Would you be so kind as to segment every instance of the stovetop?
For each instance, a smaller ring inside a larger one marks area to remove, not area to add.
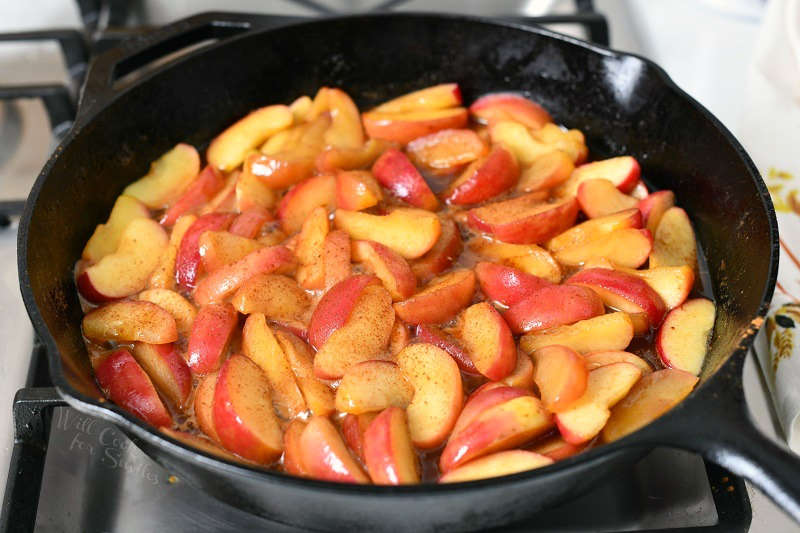
[[[36,451],[10,466],[9,487],[15,480],[15,473],[32,471],[41,473],[41,491],[35,478],[23,476],[15,491],[39,502],[4,501],[4,522],[9,531],[28,531],[31,526],[23,521],[8,522],[9,510],[16,505],[26,507],[18,516],[35,520],[36,531],[238,531],[247,528],[287,532],[300,530],[250,515],[220,502],[191,487],[148,459],[116,426],[64,406],[45,410],[41,434],[22,431],[44,438],[28,447]],[[692,454],[673,450],[656,449],[630,470],[620,472],[581,497],[502,529],[506,531],[748,531],[751,519],[750,502],[742,480]],[[74,102],[86,63],[92,53],[111,46],[127,36],[146,31],[146,26],[125,24],[144,15],[120,12],[124,0],[75,0],[86,29],[0,36],[0,40],[49,40],[61,44],[65,66],[64,82],[44,82],[23,87],[0,87],[0,170],[14,169],[14,175],[0,175],[0,225],[20,210],[19,193],[24,194],[32,181],[31,169],[19,163],[19,150],[31,152],[36,158],[47,154],[55,144],[48,137],[44,143],[19,119],[38,114],[40,119],[49,119],[57,140],[74,118]],[[564,19],[564,1],[546,0],[454,3],[440,0],[443,9],[512,18],[523,23],[537,23],[528,16],[558,11],[559,15],[538,22],[560,23],[555,28],[608,44],[608,29],[605,19],[594,12],[591,0],[575,0],[577,17]],[[346,9],[402,8],[419,10],[430,9],[430,2],[394,0],[384,1],[286,0],[282,14],[303,15]],[[186,13],[172,13],[180,1],[139,3],[152,25]],[[28,386],[46,387],[50,386],[40,345],[34,351]],[[44,105],[34,105],[20,97],[40,98]],[[14,154],[5,142],[15,138]],[[210,7],[192,2],[194,11]],[[37,390],[31,389],[28,397],[37,398]],[[228,9],[242,7],[238,1]],[[19,175],[30,182],[15,180]],[[52,393],[45,389],[43,398]]]

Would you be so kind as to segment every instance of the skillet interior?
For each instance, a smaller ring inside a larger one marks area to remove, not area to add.
[[[146,172],[149,163],[180,140],[201,146],[231,122],[256,107],[314,93],[322,85],[340,86],[354,97],[362,109],[390,97],[438,82],[459,81],[467,102],[484,92],[508,90],[525,92],[551,112],[556,121],[583,131],[594,157],[631,153],[641,162],[646,180],[656,188],[671,188],[691,216],[706,255],[711,285],[720,309],[712,346],[702,378],[707,381],[737,348],[771,292],[775,231],[767,194],[751,162],[728,133],[706,111],[675,87],[658,67],[640,58],[611,52],[539,31],[452,17],[397,15],[354,17],[310,23],[270,32],[254,32],[190,55],[132,85],[73,130],[42,172],[31,196],[20,232],[20,266],[23,295],[36,327],[51,349],[51,373],[62,392],[85,409],[109,416],[109,407],[95,402],[96,395],[79,329],[81,315],[71,271],[95,225],[104,219],[123,187]],[[188,454],[176,463],[170,457],[178,448],[166,453],[143,426],[113,406],[114,418],[147,442],[142,445],[178,470],[180,463],[212,464],[199,454]],[[252,482],[272,478],[284,486],[319,487],[326,485],[255,472]],[[603,468],[587,474],[599,455],[569,461],[588,480],[601,474]],[[553,499],[560,490],[529,504],[528,511]],[[264,503],[242,502],[257,512],[264,512]],[[221,492],[237,493],[230,486]]]

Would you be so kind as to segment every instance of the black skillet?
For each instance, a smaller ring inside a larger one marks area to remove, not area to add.
[[[757,484],[796,519],[800,519],[800,461],[783,447],[774,444],[754,428],[744,403],[741,374],[743,361],[772,296],[777,270],[777,225],[768,193],[751,160],[728,131],[700,105],[675,86],[660,68],[648,61],[538,29],[457,16],[395,14],[345,17],[270,29],[264,16],[207,14],[180,21],[99,58],[91,68],[76,125],[46,165],[32,191],[19,229],[19,266],[22,294],[36,331],[47,345],[52,378],[64,400],[79,410],[113,421],[127,432],[145,452],[187,482],[245,510],[282,522],[323,530],[451,530],[478,529],[513,521],[583,492],[611,471],[629,466],[655,445],[690,449]],[[640,160],[649,186],[672,189],[691,216],[704,251],[719,314],[700,386],[679,406],[649,426],[625,438],[536,471],[477,482],[445,486],[380,487],[350,486],[301,479],[219,460],[173,441],[115,406],[99,401],[80,333],[81,314],[71,270],[95,224],[104,219],[124,186],[146,172],[149,163],[180,140],[202,147],[216,133],[253,108],[313,93],[322,85],[339,86],[355,97],[361,109],[416,88],[449,81],[460,82],[466,102],[488,91],[523,91],[550,110],[557,122],[582,130],[595,157],[630,154]],[[226,39],[155,68],[128,84],[124,76],[163,54],[209,39]]]

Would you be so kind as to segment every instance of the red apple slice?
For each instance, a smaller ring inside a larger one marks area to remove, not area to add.
[[[263,247],[260,243],[252,239],[248,238],[225,231],[207,231],[202,233],[198,242],[198,247],[203,267],[206,272],[213,272],[225,266],[235,263],[250,253]]]
[[[585,354],[584,359],[588,370],[591,371],[602,366],[620,362],[630,363],[638,367],[644,375],[651,374],[653,370],[649,363],[642,358],[629,352],[623,351],[598,351]]]
[[[411,264],[412,270],[420,281],[425,282],[449,268],[460,255],[463,250],[463,242],[461,238],[460,230],[455,222],[449,218],[440,219],[441,227],[441,233],[434,246],[421,257],[415,260]]]
[[[308,339],[311,345],[319,349],[332,333],[344,326],[352,313],[356,303],[366,287],[373,284],[378,284],[379,280],[375,276],[367,275],[357,275],[348,278],[333,286],[320,300],[314,310],[308,326]]]
[[[581,353],[600,351],[623,350],[628,346],[633,338],[634,332],[633,324],[627,313],[615,312],[580,321],[570,325],[561,326],[548,330],[532,332],[521,337],[520,346],[526,353],[530,353],[539,348],[553,344],[563,345]]]
[[[241,212],[232,223],[229,230],[232,234],[252,239],[256,237],[265,223],[274,220],[271,214],[263,207],[259,206],[255,206]]]
[[[106,223],[98,225],[83,250],[82,258],[92,263],[96,263],[104,257],[117,251],[124,231],[130,222],[136,219],[144,219],[150,217],[149,209],[142,202],[130,196],[120,195],[116,200]]]
[[[198,426],[202,432],[215,442],[220,443],[219,437],[214,426],[213,414],[214,396],[218,373],[204,375],[199,381],[195,391],[194,402],[194,411]]]
[[[405,413],[402,409],[395,407],[390,407],[381,412],[372,422],[364,433],[363,451],[366,465],[373,482],[382,485],[414,484],[420,481],[418,460],[412,444]]]
[[[444,442],[454,425],[461,409],[463,398],[461,375],[457,364],[446,352],[430,344],[412,344],[403,349],[397,356],[397,362],[413,386],[415,391],[413,399],[407,410],[408,421],[412,441],[417,448],[428,449],[436,448]]]
[[[568,283],[586,287],[597,293],[606,305],[612,308],[630,313],[646,313],[651,325],[656,326],[660,324],[666,312],[666,305],[657,292],[645,281],[639,277],[623,272],[601,268],[591,268],[582,270],[568,279]]]
[[[651,193],[640,201],[638,207],[642,214],[644,226],[654,234],[664,214],[667,210],[675,205],[675,193],[669,190],[662,190]]]
[[[289,187],[311,176],[314,169],[314,150],[304,147],[297,147],[293,150],[279,151],[268,154],[254,152],[247,156],[244,161],[241,179],[251,183],[260,183],[273,190]],[[233,192],[235,198],[235,185],[233,185]]]
[[[323,246],[323,259],[325,275],[325,286],[326,290],[343,280],[351,276],[352,272],[351,259],[351,242],[348,234],[341,230],[336,230],[329,233],[326,237]]]
[[[270,464],[281,456],[282,449],[282,432],[273,408],[268,380],[260,368],[248,358],[241,355],[233,355],[225,363],[220,370],[215,389],[213,412],[214,426],[224,447],[245,458],[260,464]]]
[[[350,450],[364,463],[365,461],[363,449],[364,435],[366,430],[378,414],[377,412],[356,415],[347,414],[342,418],[341,429],[342,434],[345,441]]]
[[[410,324],[416,324],[427,323],[432,324],[446,322],[467,306],[472,299],[475,288],[475,275],[471,270],[459,269],[433,279],[425,288],[410,298],[394,304],[394,310],[403,321]]]
[[[408,144],[406,150],[410,159],[418,166],[433,174],[441,175],[450,174],[465,165],[485,155],[488,151],[487,146],[473,130],[465,129],[447,129],[414,140]]]
[[[139,218],[131,221],[121,235],[118,248],[114,253],[106,255],[97,263],[89,267],[78,276],[77,283],[80,292],[87,300],[97,303],[121,298],[135,294],[145,288],[152,272],[157,268],[161,255],[166,250],[169,240],[167,234],[158,223],[149,219]]]
[[[641,270],[625,269],[624,272],[641,278],[657,292],[666,305],[668,310],[676,307],[684,302],[688,297],[694,285],[695,279],[694,269],[691,266],[683,265],[681,266],[671,266],[659,267]]]
[[[532,192],[551,189],[558,186],[568,179],[574,169],[574,165],[571,158],[559,149],[551,152],[543,154],[534,159],[529,166],[524,169],[516,186],[516,191],[527,192]]]
[[[380,111],[371,111],[362,114],[363,125],[369,137],[406,144],[415,139],[442,130],[464,128],[468,121],[468,113],[466,109],[461,107],[442,109],[421,109],[396,113],[392,113]]]
[[[303,223],[314,209],[321,206],[330,209],[334,206],[336,195],[336,178],[330,174],[311,177],[295,185],[282,199],[277,210],[277,216],[280,220],[282,229],[289,235],[300,230]]]
[[[557,148],[541,141],[533,136],[526,126],[511,119],[507,120],[493,121],[489,126],[489,133],[492,144],[497,145],[503,145],[513,153],[521,167],[527,167],[533,164],[536,159],[544,155],[557,150]]]
[[[630,228],[638,229],[642,227],[642,215],[638,209],[631,209],[616,214],[589,220],[574,226],[546,243],[546,247],[553,253],[566,249],[586,244],[590,242],[603,239],[613,232],[618,230]]]
[[[438,482],[445,483],[465,482],[509,475],[538,468],[552,464],[554,460],[548,457],[534,452],[522,450],[510,450],[492,454],[469,462],[441,476]]]
[[[419,341],[436,346],[451,355],[458,365],[462,372],[473,375],[479,375],[478,371],[471,359],[469,355],[456,337],[448,332],[441,329],[436,326],[427,324],[420,324],[416,326],[416,335]]]
[[[639,205],[639,201],[631,196],[621,193],[617,187],[609,180],[602,178],[584,180],[579,186],[577,192],[577,198],[582,211],[590,218],[596,218],[609,215],[633,208],[635,208]]]
[[[187,336],[191,330],[192,325],[195,319],[197,312],[196,308],[185,298],[176,292],[165,289],[151,289],[140,292],[137,299],[147,301],[155,304],[169,312],[175,320],[178,332],[182,336]]]
[[[397,144],[378,139],[368,139],[362,147],[356,148],[326,147],[317,157],[315,162],[316,170],[320,173],[330,173],[339,170],[348,171],[368,167],[386,150],[395,146]],[[338,204],[341,208],[352,209],[356,209]]]
[[[261,313],[274,320],[299,320],[305,315],[310,305],[307,293],[299,287],[295,281],[288,277],[274,274],[262,274],[245,281],[231,299],[231,303],[236,310],[243,314]]]
[[[265,316],[259,313],[255,313],[248,316],[242,331],[242,352],[261,368],[268,380],[274,406],[279,416],[285,419],[290,419],[306,411],[307,406],[288,361],[273,333],[267,324]]]
[[[186,362],[173,344],[157,344],[135,343],[133,351],[133,355],[136,360],[146,372],[158,390],[179,409],[184,409],[192,388],[192,377],[191,372]]]
[[[492,234],[496,238],[504,242],[524,244],[533,243],[542,243],[555,236],[574,224],[578,210],[578,205],[574,198],[569,198],[553,203],[541,202],[541,193],[531,193],[511,200],[493,203],[468,211],[468,225],[477,230]]]
[[[283,434],[283,446],[284,450],[283,459],[283,464],[285,471],[293,475],[304,477],[308,476],[302,461],[302,450],[300,444],[302,434],[306,427],[306,423],[299,419],[294,419],[289,424]]]
[[[302,225],[301,231],[298,235],[294,252],[300,264],[295,277],[300,285],[306,290],[315,290],[324,288],[325,282],[324,243],[330,229],[327,210],[323,207],[317,207],[309,213]]]
[[[505,377],[502,382],[507,385],[513,387],[529,390],[533,389],[534,379],[534,367],[530,357],[525,352],[517,351],[516,365],[512,373]]]
[[[513,154],[502,146],[496,146],[486,157],[479,159],[471,164],[467,168],[443,193],[447,203],[458,205],[465,205],[483,202],[512,188],[519,178],[519,168]]]
[[[494,381],[499,381],[512,372],[516,364],[517,354],[516,346],[510,330],[502,316],[488,302],[481,302],[468,307],[460,316],[456,327],[457,335],[466,349],[470,359],[481,374]]]
[[[693,375],[680,370],[668,368],[644,376],[631,390],[626,397],[612,409],[611,416],[603,430],[602,437],[603,442],[611,442],[619,439],[646,425],[668,411],[683,400],[692,391],[699,379]]]
[[[345,443],[334,426],[327,418],[314,416],[309,421],[300,437],[300,447],[302,464],[309,477],[326,481],[333,481],[345,483],[369,483],[369,479],[357,462],[350,454]]]
[[[180,143],[151,164],[149,171],[146,175],[126,187],[123,194],[137,199],[151,209],[160,209],[166,207],[180,197],[190,184],[197,176],[200,170],[200,158],[196,149],[191,145]]]
[[[414,396],[414,389],[398,366],[391,361],[371,360],[353,365],[347,370],[341,380],[336,393],[336,409],[341,412],[356,414],[382,410],[391,407],[406,408]]]
[[[462,97],[460,89],[457,83],[446,83],[429,87],[402,95],[380,105],[372,110],[389,113],[403,113],[416,110],[427,109],[442,109],[461,105],[462,101]]]
[[[395,149],[391,149],[384,152],[375,162],[372,167],[372,173],[379,183],[391,191],[393,195],[418,208],[432,210],[436,210],[438,206],[438,200],[424,179],[405,154]]]
[[[551,412],[560,412],[566,410],[577,400],[582,397],[586,390],[589,372],[583,357],[572,349],[557,344],[540,348],[533,352],[532,357],[535,363],[534,380],[540,392],[543,405]]]
[[[514,93],[504,92],[485,95],[477,99],[469,108],[472,115],[477,118],[480,122],[489,124],[500,121],[509,120],[519,122],[529,128],[536,129],[551,121],[551,117],[543,107],[529,99]]]
[[[671,207],[663,215],[654,234],[653,248],[651,253],[649,267],[654,268],[665,266],[677,266],[686,265],[694,268],[697,262],[697,246],[694,232],[687,214],[683,209],[676,207]]]
[[[602,300],[591,290],[587,288],[568,285],[553,285],[540,288],[510,307],[502,314],[514,333],[523,333],[544,330],[561,326],[592,318],[603,314],[605,310]]]
[[[376,205],[383,199],[383,194],[379,184],[369,171],[361,170],[351,170],[349,171],[340,171],[336,173],[336,204],[338,208],[354,211],[360,211]]]
[[[238,177],[234,189],[236,210],[242,213],[252,210],[269,210],[273,208],[278,200],[278,196],[275,191],[260,179],[249,172],[241,172]]]
[[[575,169],[569,180],[559,187],[555,192],[556,196],[576,196],[581,183],[588,180],[601,178],[609,181],[624,193],[630,192],[638,182],[641,172],[640,166],[636,159],[630,156],[621,156],[585,164]]]
[[[472,392],[467,399],[466,403],[457,420],[452,432],[453,436],[457,435],[463,429],[473,422],[478,416],[495,406],[513,399],[525,396],[534,396],[530,390],[508,386],[501,382],[487,382]]]
[[[571,444],[580,444],[590,440],[600,433],[610,416],[610,409],[628,393],[641,376],[641,371],[634,365],[627,363],[617,363],[604,366],[590,372],[584,395],[574,403],[566,410],[555,414],[555,420],[560,432],[565,441]]]
[[[470,248],[476,253],[494,260],[498,262],[544,280],[551,283],[560,283],[562,276],[562,269],[552,255],[537,245],[529,244],[524,245],[518,244],[511,244],[498,241],[492,241],[482,238],[475,238],[470,241]]]
[[[334,222],[337,228],[345,231],[355,240],[371,240],[382,244],[392,249],[407,259],[414,259],[422,256],[434,246],[441,235],[441,223],[436,215],[426,210],[407,208],[398,208],[386,215],[372,215],[366,213],[336,209]]]
[[[229,343],[238,322],[238,315],[231,305],[227,304],[213,304],[202,306],[198,312],[189,337],[186,356],[189,366],[193,372],[202,374],[216,371],[222,362]]]
[[[187,230],[180,242],[175,262],[176,279],[180,288],[187,291],[194,288],[199,274],[199,269],[201,262],[201,256],[199,246],[199,241],[203,232],[226,229],[234,219],[234,215],[229,213],[210,213],[197,218]]]
[[[212,166],[207,165],[190,185],[183,194],[162,216],[159,221],[164,227],[172,227],[179,217],[196,209],[212,199],[224,186],[225,182],[220,172]]]
[[[604,258],[619,266],[630,268],[636,268],[644,264],[653,248],[653,238],[648,230],[628,228],[617,230],[600,239],[562,249],[554,253],[556,260],[566,266],[580,266],[588,261]]]
[[[82,323],[83,335],[92,341],[99,342],[111,341],[118,342],[132,342],[136,341],[154,344],[164,344],[176,341],[178,336],[175,320],[169,312],[154,304],[146,301],[123,300],[105,305],[91,311],[84,316]]]
[[[286,105],[274,105],[261,108],[253,111],[229,127],[215,138],[209,146],[206,155],[209,164],[224,171],[228,172],[240,165],[249,151],[261,144],[270,136],[279,131],[289,127],[293,121],[292,111]]]
[[[555,435],[532,448],[532,451],[547,457],[555,461],[559,461],[577,454],[585,449],[587,445],[576,445],[568,443],[559,435]]]
[[[482,291],[489,299],[494,300],[508,306],[513,306],[540,289],[552,285],[549,281],[513,268],[488,262],[478,262],[475,267],[475,272]]]
[[[655,340],[656,349],[662,362],[665,366],[682,370],[694,375],[699,375],[703,365],[708,348],[709,341],[715,322],[716,311],[714,303],[704,298],[695,298],[687,301],[667,314]]]
[[[416,277],[405,259],[397,253],[382,244],[372,241],[354,241],[352,245],[352,256],[355,261],[361,262],[367,267],[367,271],[374,273],[381,281],[392,297],[394,301],[402,300],[413,295],[416,289]]]
[[[123,409],[146,422],[158,427],[165,426],[172,426],[172,418],[160,398],[147,374],[136,361],[127,349],[118,349],[94,362],[94,374],[101,389],[108,398]]]

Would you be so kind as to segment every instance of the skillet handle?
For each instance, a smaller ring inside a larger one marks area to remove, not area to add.
[[[203,43],[223,40],[253,30],[283,26],[303,19],[297,17],[236,13],[210,12],[182,19],[152,31],[127,39],[94,59],[88,68],[86,80],[79,99],[77,122],[82,122],[91,112],[109,102],[122,88],[124,78],[169,55]],[[163,68],[165,64],[152,65],[154,71]]]

